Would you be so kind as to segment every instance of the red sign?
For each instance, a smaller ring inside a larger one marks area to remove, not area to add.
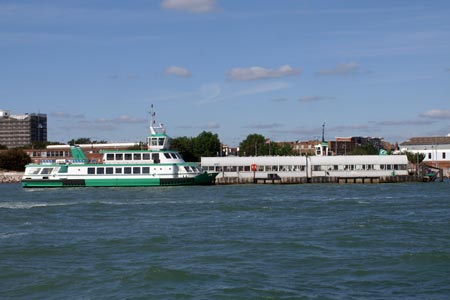
[[[251,164],[251,171],[256,171],[257,169],[257,168],[256,164]]]

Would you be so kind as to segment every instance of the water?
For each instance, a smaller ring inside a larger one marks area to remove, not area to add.
[[[366,185],[244,185],[199,187],[47,189],[24,190],[17,184],[0,185],[0,299],[340,299],[450,299],[450,182],[423,184],[419,183]]]

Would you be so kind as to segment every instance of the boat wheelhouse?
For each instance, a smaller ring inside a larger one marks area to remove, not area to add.
[[[208,173],[202,170],[198,163],[185,162],[179,153],[174,150],[169,150],[169,139],[162,124],[155,126],[153,107],[152,105],[150,130],[150,134],[147,138],[147,150],[102,150],[102,160],[97,163],[90,163],[81,149],[75,146],[71,146],[72,159],[50,160],[43,161],[39,164],[31,164],[27,165],[22,181],[22,186],[27,188],[44,187],[63,187],[78,186],[95,187],[118,186],[150,186],[173,185],[202,185],[214,183],[217,173]]]

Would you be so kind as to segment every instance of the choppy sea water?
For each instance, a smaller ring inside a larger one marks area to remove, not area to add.
[[[0,299],[450,299],[450,181],[442,183],[417,183],[361,185],[312,184],[294,185],[250,185],[134,188],[76,188],[24,190],[17,184],[0,185]]]

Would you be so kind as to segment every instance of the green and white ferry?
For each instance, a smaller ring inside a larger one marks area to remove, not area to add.
[[[152,106],[150,129],[150,134],[147,138],[147,150],[106,150],[101,152],[103,158],[101,163],[89,163],[81,147],[71,146],[72,160],[52,160],[44,161],[39,164],[27,164],[21,183],[24,188],[73,187],[112,187],[155,186],[198,185],[206,185],[214,183],[217,173],[208,173],[202,170],[199,164],[185,162],[178,152],[174,150],[169,150],[169,139],[162,124],[156,125]]]

